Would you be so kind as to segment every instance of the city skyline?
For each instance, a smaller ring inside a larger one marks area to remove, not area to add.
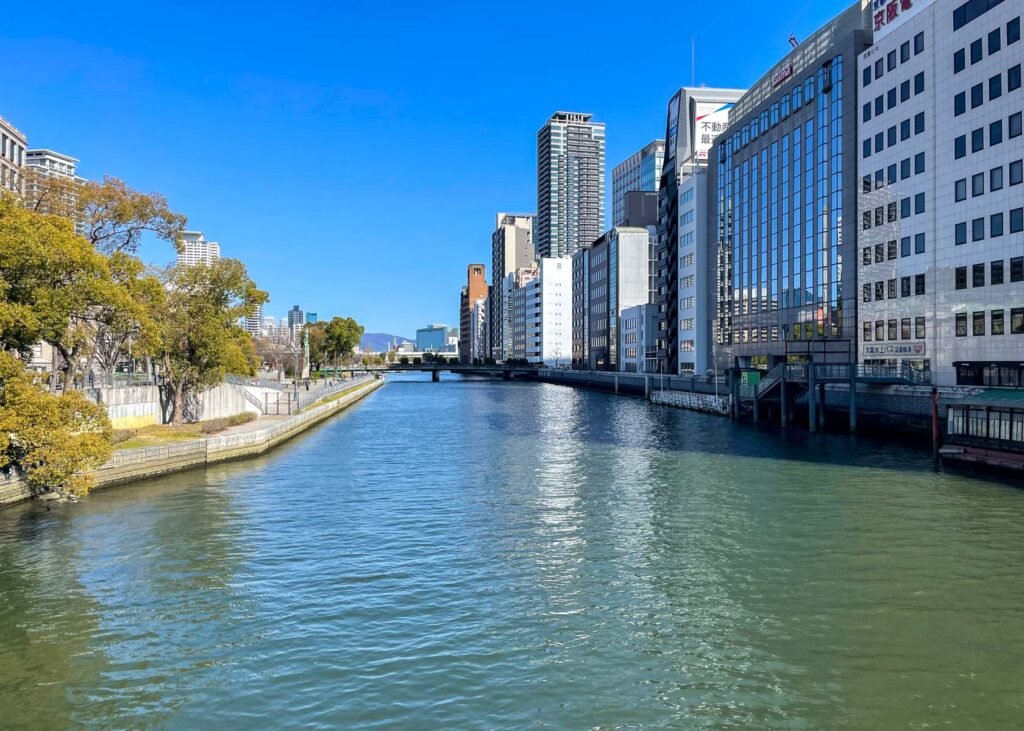
[[[607,125],[605,228],[611,223],[610,171],[643,145],[664,135],[664,105],[675,90],[691,81],[689,39],[680,39],[677,62],[641,78],[623,65],[603,61],[584,74],[551,77],[545,88],[517,94],[518,105],[501,104],[510,84],[484,83],[495,75],[514,85],[536,74],[540,61],[491,59],[467,77],[458,72],[464,54],[444,51],[419,71],[411,63],[421,44],[413,32],[420,9],[411,8],[396,31],[399,53],[374,72],[352,71],[358,58],[367,53],[385,19],[374,9],[317,12],[329,17],[303,20],[308,26],[363,28],[337,61],[320,71],[315,43],[274,55],[221,41],[201,62],[184,58],[180,47],[103,10],[88,13],[67,3],[43,40],[31,37],[32,10],[14,9],[2,39],[12,50],[12,88],[1,114],[27,135],[29,147],[54,149],[81,160],[79,174],[94,180],[113,174],[139,189],[161,191],[190,224],[245,261],[258,284],[271,293],[270,312],[283,312],[295,301],[321,312],[350,311],[372,330],[410,335],[426,321],[457,321],[457,304],[450,294],[465,262],[480,259],[490,239],[495,210],[534,211],[536,204],[536,130],[557,109],[580,109]],[[741,58],[731,55],[717,32],[696,32],[696,84],[745,87],[784,51],[789,33],[804,37],[844,7],[839,3],[794,5],[785,13],[757,7],[731,27],[732,39],[759,39]],[[205,48],[227,7],[198,23],[194,9],[183,7],[158,34],[188,36],[188,43]],[[527,51],[558,42],[580,50],[616,9],[575,20],[579,34],[563,40],[539,29],[526,35]],[[488,22],[483,11],[457,18],[443,10],[445,32],[486,46]],[[371,238],[380,241],[372,250],[393,249],[402,263],[390,279],[392,294],[383,301],[374,292],[384,259],[360,253]],[[441,207],[451,225],[440,255],[414,223]],[[315,149],[324,173],[294,173],[298,152]],[[148,241],[141,252],[148,261],[165,264],[175,258],[169,246]],[[396,171],[401,159],[431,171],[431,185]],[[383,215],[389,185],[407,202],[396,219]],[[78,110],[74,118],[52,114],[48,96],[55,93]],[[155,110],[202,104],[211,115],[166,115]],[[414,135],[415,150],[387,150],[395,135]],[[501,109],[500,120],[481,128],[477,109]],[[270,28],[255,16],[243,21],[249,33],[268,33]],[[477,165],[477,144],[461,149],[467,134],[486,148],[485,165]],[[251,155],[273,139],[287,155]],[[452,78],[423,96],[423,77]],[[354,214],[352,226],[334,227],[338,212]],[[685,17],[692,8],[667,11]],[[177,23],[191,31],[176,35]]]

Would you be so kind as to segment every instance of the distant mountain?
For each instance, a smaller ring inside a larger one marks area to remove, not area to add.
[[[396,342],[401,343],[405,341],[411,341],[412,339],[400,336],[384,333],[364,333],[360,342],[360,349],[364,351],[377,352],[387,351],[388,347]]]

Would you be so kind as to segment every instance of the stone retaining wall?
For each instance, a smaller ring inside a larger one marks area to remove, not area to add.
[[[335,414],[383,385],[385,381],[373,379],[359,388],[333,401],[309,408],[302,413],[277,422],[262,429],[193,440],[167,445],[115,451],[111,459],[94,473],[96,488],[105,487],[263,453]],[[0,471],[0,507],[29,499],[37,494],[17,473]]]

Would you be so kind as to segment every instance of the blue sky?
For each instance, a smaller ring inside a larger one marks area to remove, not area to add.
[[[227,255],[243,259],[257,283],[272,295],[266,313],[281,316],[295,302],[324,316],[353,316],[371,331],[413,336],[415,328],[429,322],[457,323],[458,295],[470,261],[490,263],[490,236],[496,211],[533,211],[536,206],[536,131],[555,109],[590,112],[607,124],[608,170],[645,143],[664,134],[664,105],[678,86],[690,84],[690,36],[697,42],[696,83],[745,88],[788,50],[787,36],[805,37],[849,4],[831,1],[694,3],[551,2],[93,3],[58,1],[45,4],[8,3],[0,29],[4,71],[0,113],[28,135],[30,147],[48,147],[80,158],[80,173],[91,178],[114,174],[140,190],[159,190]],[[171,247],[152,241],[142,254],[154,263],[171,261]]]

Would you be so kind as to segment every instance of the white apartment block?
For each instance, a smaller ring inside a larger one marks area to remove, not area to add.
[[[536,267],[520,268],[514,275],[508,275],[512,280],[509,287],[510,298],[512,313],[512,347],[511,358],[518,360],[524,360],[527,356],[527,285],[539,276],[539,269]]]
[[[27,140],[24,134],[6,120],[0,117],[0,190],[7,190],[20,195],[22,191],[22,169],[25,163]]]
[[[487,297],[483,297],[474,301],[471,306],[470,319],[470,362],[481,362],[485,359],[490,357],[490,345],[488,335],[489,306]]]
[[[187,231],[182,233],[182,249],[177,256],[177,265],[182,266],[209,265],[220,258],[220,243],[206,240],[204,234],[198,231]]]
[[[538,263],[538,276],[521,287],[525,336],[525,358],[530,362],[556,367],[569,364],[571,357],[572,326],[571,309],[572,305],[571,258],[542,258]]]
[[[657,373],[658,361],[656,355],[656,348],[658,333],[658,309],[656,304],[644,304],[626,308],[621,312],[619,335],[619,371],[634,373]]]
[[[708,236],[707,225],[707,167],[694,165],[685,167],[678,184],[678,277],[678,337],[679,373],[702,374],[713,365],[714,340],[711,332],[716,310],[717,253]]]
[[[931,370],[935,385],[1021,386],[1024,378],[1024,194],[1021,163],[1024,158],[1021,19],[1022,3],[987,0],[916,0],[912,3],[876,2],[874,45],[858,57],[859,152],[859,359],[862,364],[906,365]]]

